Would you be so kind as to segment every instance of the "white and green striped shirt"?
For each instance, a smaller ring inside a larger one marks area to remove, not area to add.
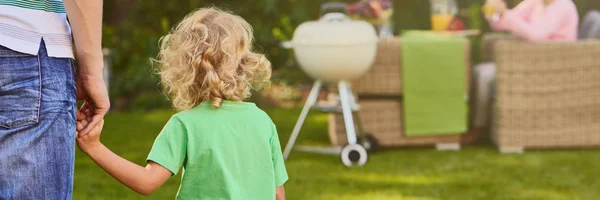
[[[67,21],[66,12],[62,0],[0,0],[0,45],[1,45],[16,51],[33,55],[37,55],[40,47],[41,40],[43,39],[46,45],[47,50],[49,57],[73,58],[73,53],[71,33],[70,27]]]

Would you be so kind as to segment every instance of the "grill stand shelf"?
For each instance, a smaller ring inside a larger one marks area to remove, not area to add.
[[[285,159],[287,160],[291,152],[310,109],[315,108],[325,112],[343,113],[344,125],[346,129],[346,133],[348,144],[342,148],[343,147],[316,147],[300,146],[295,149],[297,150],[315,153],[339,155],[343,164],[349,167],[352,166],[361,166],[367,163],[368,157],[367,149],[375,146],[372,141],[367,140],[362,144],[358,143],[357,131],[355,128],[355,123],[359,133],[363,134],[361,124],[358,115],[359,106],[356,103],[355,98],[348,82],[344,81],[337,82],[338,86],[341,107],[339,106],[329,106],[317,105],[318,95],[323,85],[321,81],[315,81],[306,101],[283,153]],[[356,123],[354,119],[357,119]]]

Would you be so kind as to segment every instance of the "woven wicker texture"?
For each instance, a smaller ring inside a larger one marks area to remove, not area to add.
[[[596,146],[600,145],[600,41],[594,41],[570,43],[534,43],[508,40],[497,42],[495,50],[495,59],[497,64],[496,101],[494,105],[493,134],[493,140],[501,147],[549,148],[560,147],[575,147]]]
[[[494,58],[494,53],[495,45],[498,41],[507,40],[516,40],[518,39],[513,36],[508,34],[500,33],[488,33],[490,34],[485,34],[482,39],[480,45],[480,62],[493,62]]]
[[[400,44],[400,38],[392,38],[390,39],[385,39],[380,41],[378,45],[377,55],[373,65],[369,71],[362,76],[352,82],[352,90],[360,96],[398,96],[402,95],[402,78]],[[467,67],[466,68],[467,77],[470,77],[470,52],[470,44],[467,40],[465,51]],[[469,80],[467,80],[467,91],[469,91]]]
[[[364,75],[352,82],[353,91],[361,95],[400,95],[402,90],[401,72],[400,63],[400,38],[392,38],[379,41],[377,53],[374,63],[370,70]]]
[[[474,131],[467,134],[459,135],[438,136],[416,137],[406,137],[403,133],[401,110],[402,106],[400,102],[395,100],[364,100],[360,102],[361,108],[359,112],[359,116],[363,126],[364,131],[373,135],[381,146],[387,147],[398,146],[414,146],[431,145],[439,143],[453,143],[470,142],[474,140],[479,133]],[[347,141],[343,118],[342,114],[329,114],[329,135],[333,145],[346,145]]]

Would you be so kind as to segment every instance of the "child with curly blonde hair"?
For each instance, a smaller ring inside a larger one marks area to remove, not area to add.
[[[98,165],[123,184],[137,192],[146,195],[158,188],[169,178],[183,168],[181,185],[176,199],[285,199],[283,185],[288,179],[275,126],[270,118],[254,104],[242,101],[250,96],[251,89],[259,89],[268,82],[271,74],[270,62],[261,54],[252,52],[253,34],[251,26],[239,16],[213,8],[204,8],[190,14],[162,40],[158,61],[161,81],[175,108],[181,111],[171,117],[156,139],[147,159],[146,167],[139,166],[116,155],[103,145],[99,139],[103,122],[87,135],[78,135],[77,142],[80,149],[91,157]],[[87,124],[90,114],[85,111],[77,114],[79,130]]]

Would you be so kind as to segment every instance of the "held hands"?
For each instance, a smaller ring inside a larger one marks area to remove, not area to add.
[[[84,136],[87,134],[102,121],[104,116],[108,111],[110,107],[110,104],[107,90],[103,76],[102,67],[97,67],[93,68],[89,66],[103,66],[103,61],[100,56],[99,58],[80,59],[80,67],[77,73],[76,85],[77,87],[77,100],[85,100],[78,112],[85,112],[86,116],[86,124],[81,129],[78,125],[78,137]],[[82,62],[81,60],[87,60]]]
[[[80,131],[86,127],[91,125],[90,122],[93,114],[91,110],[88,109],[83,111],[77,111],[77,121],[76,125],[77,135],[76,140],[79,147],[83,152],[87,153],[92,150],[96,148],[103,146],[100,141],[100,137],[104,122],[105,121],[101,119],[99,123],[91,128],[93,128],[86,134],[80,134]]]

